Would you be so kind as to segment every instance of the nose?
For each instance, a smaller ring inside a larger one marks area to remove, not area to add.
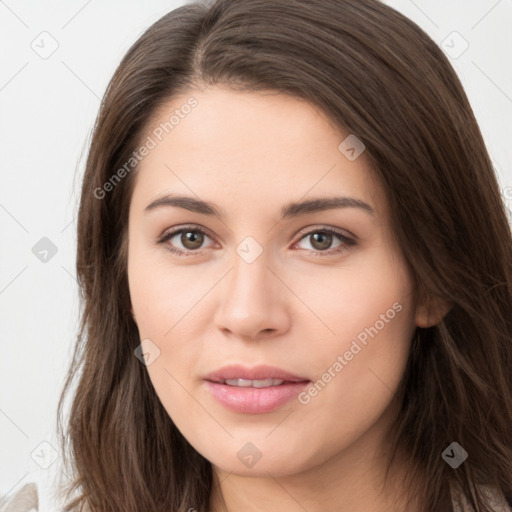
[[[265,251],[255,261],[248,263],[235,254],[234,266],[225,278],[220,291],[221,297],[215,317],[215,326],[226,334],[246,340],[256,340],[281,335],[289,329],[290,321],[290,312],[288,305],[292,295],[275,271],[269,267]]]

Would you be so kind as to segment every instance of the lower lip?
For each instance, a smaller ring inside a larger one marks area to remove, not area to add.
[[[233,411],[243,413],[263,413],[270,412],[278,408],[299,394],[309,383],[309,381],[298,382],[294,383],[284,383],[278,386],[272,386],[264,388],[246,387],[237,387],[209,381],[205,381],[210,392],[214,398],[227,408]]]

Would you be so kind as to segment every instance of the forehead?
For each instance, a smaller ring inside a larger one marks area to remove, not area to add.
[[[339,146],[350,134],[338,127],[314,105],[303,100],[276,92],[241,92],[211,85],[203,91],[196,90],[174,97],[160,108],[152,118],[142,136],[143,141],[152,141],[152,148],[138,165],[132,202],[148,201],[166,193],[185,193],[214,201],[218,204],[258,207],[281,204],[307,196],[350,195],[374,204],[376,211],[383,207],[381,194],[364,151],[356,160],[349,160]]]

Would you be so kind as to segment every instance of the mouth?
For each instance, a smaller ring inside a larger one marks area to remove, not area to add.
[[[302,381],[292,381],[272,378],[268,379],[246,379],[239,378],[235,379],[228,379],[213,381],[209,382],[216,382],[216,383],[234,387],[245,387],[262,388],[266,388],[275,386],[279,386],[299,382],[310,382],[306,380]]]
[[[279,368],[267,366],[261,366],[250,369],[240,366],[229,366],[212,373],[204,378],[206,386],[212,397],[229,410],[241,413],[261,413],[270,412],[282,406],[302,391],[312,380],[292,374]]]
[[[212,382],[221,383],[232,386],[243,387],[265,387],[282,385],[284,383],[290,383],[311,381],[306,377],[296,375],[274,366],[262,365],[250,368],[239,365],[230,365],[222,368],[207,375],[204,379]]]

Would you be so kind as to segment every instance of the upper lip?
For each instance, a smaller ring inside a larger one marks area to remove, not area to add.
[[[276,379],[292,382],[310,381],[305,377],[298,376],[279,368],[266,365],[255,366],[250,368],[239,365],[228,365],[230,366],[225,366],[205,376],[205,380],[213,382],[222,382],[228,379],[240,379],[253,380]]]

